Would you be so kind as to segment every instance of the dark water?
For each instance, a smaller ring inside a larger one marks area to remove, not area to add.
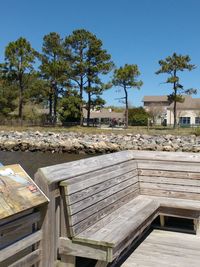
[[[32,152],[18,152],[20,151],[14,152],[8,152],[0,151],[0,161],[3,165],[14,164],[20,164],[27,173],[33,178],[38,168],[57,164],[76,160],[89,157],[90,156],[82,154],[84,155],[73,154],[63,153],[64,154],[57,153],[51,154],[53,153]]]

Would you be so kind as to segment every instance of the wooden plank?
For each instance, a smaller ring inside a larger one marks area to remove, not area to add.
[[[0,260],[3,261],[12,256],[16,254],[26,248],[38,242],[42,239],[42,231],[40,230],[24,238],[17,242],[16,242],[8,247],[0,251]]]
[[[47,167],[41,168],[38,171],[39,174],[44,176],[45,177],[48,184],[57,183],[63,180],[64,180],[80,175],[88,173],[95,171],[99,169],[105,168],[111,165],[116,165],[116,166],[121,163],[128,161],[132,159],[132,153],[129,151],[122,151],[120,152],[98,156],[71,162],[55,165]]]
[[[11,267],[28,267],[33,265],[39,262],[40,260],[41,252],[42,251],[38,249],[36,250],[24,257],[19,260],[18,260],[14,263],[8,266]]]
[[[139,161],[140,160],[158,160],[166,162],[170,161],[177,162],[191,162],[200,163],[200,157],[199,153],[181,152],[173,152],[155,151],[135,151],[134,150],[130,151],[132,154],[132,159]]]
[[[122,267],[136,267],[154,266],[158,267],[163,266],[171,266],[182,267],[182,266],[186,267],[190,266],[195,267],[199,265],[200,253],[198,248],[200,244],[200,240],[193,235],[178,233],[163,231],[154,230],[144,241],[132,254],[122,265]]]
[[[131,176],[131,178],[118,184],[114,185],[111,187],[99,192],[94,195],[90,195],[90,196],[82,200],[71,205],[70,205],[71,213],[72,215],[93,205],[96,203],[101,201],[105,199],[106,201],[109,196],[114,195],[126,188],[127,188],[134,185],[135,189],[139,188],[138,182],[138,178],[137,177],[133,178]],[[68,202],[70,203],[70,201]]]
[[[155,170],[143,169],[139,169],[138,171],[138,175],[141,176],[145,176],[162,177],[173,178],[190,179],[194,179],[199,180],[200,178],[200,174],[199,172],[195,172],[177,171],[173,171],[159,170],[153,169]]]
[[[173,184],[168,184],[154,183],[140,182],[140,188],[143,189],[143,188],[147,189],[151,189],[166,190],[176,192],[178,193],[179,192],[191,193],[200,194],[200,187],[190,186],[179,185]]]
[[[117,172],[116,172],[114,177],[110,176],[110,173],[104,173],[103,176],[104,180],[102,183],[98,176],[93,179],[94,181],[95,179],[95,185],[94,183],[90,185],[85,181],[84,182],[80,182],[81,186],[79,188],[79,184],[75,184],[77,185],[77,193],[76,191],[75,193],[73,189],[73,194],[71,192],[71,186],[68,186],[66,191],[69,198],[69,203],[72,204],[86,198],[99,193],[99,192],[117,185],[130,179],[132,179],[133,183],[138,182],[138,177],[135,175],[137,175],[136,171],[135,173],[130,172],[118,175],[117,176]],[[84,183],[84,189],[80,189],[80,188]]]
[[[97,246],[90,244],[76,243],[67,238],[62,237],[60,238],[59,239],[59,253],[65,255],[83,257],[87,258],[100,260],[105,261],[107,260],[107,248]]]
[[[147,199],[137,198],[137,200],[130,201],[127,205],[122,206],[118,211],[118,216],[115,215],[112,221],[96,232],[91,235],[88,234],[88,238],[95,241],[100,244],[101,242],[105,244],[112,245],[116,246],[116,244],[121,242],[124,238],[125,239],[135,231],[141,224],[144,221],[153,213],[157,211],[158,207],[157,203]],[[79,235],[80,241],[81,239],[81,235]]]
[[[97,181],[102,182],[108,179],[108,177],[105,177],[105,174],[109,173],[109,178],[115,177],[128,172],[132,172],[137,171],[137,163],[134,161],[128,161],[115,165],[113,165],[111,161],[110,166],[94,171],[84,174],[76,176],[66,180],[64,180],[60,182],[60,186],[70,186],[71,193],[81,190],[88,187],[96,184],[96,177],[99,177]],[[84,183],[80,183],[84,181]]]
[[[137,161],[138,167],[138,169],[142,169],[157,170],[176,171],[197,172],[200,172],[200,164],[198,164],[194,162],[189,162],[189,163],[178,161],[162,161],[158,160],[156,161],[149,159],[148,161],[146,160],[139,160]]]
[[[100,229],[104,227],[118,216],[121,212],[121,208],[126,204],[128,205],[128,202],[132,200],[133,200],[133,201],[130,206],[130,207],[134,207],[135,204],[136,206],[133,199],[137,197],[138,195],[138,190],[134,192],[132,192],[128,195],[121,198],[119,203],[117,202],[116,201],[113,205],[109,205],[110,213],[109,211],[107,216],[101,216],[97,221],[97,222],[92,225],[88,228],[85,229],[85,231],[80,233],[79,236],[83,239],[85,239],[91,236],[97,232]],[[77,235],[74,239],[78,238],[78,236]],[[129,206],[126,207],[129,208]]]
[[[0,249],[3,249],[9,245],[10,245],[23,238],[32,233],[32,226],[30,225],[22,227],[18,228],[15,228],[12,232],[6,233],[5,231],[4,235],[0,236]]]
[[[76,258],[73,256],[71,256],[61,255],[61,260],[59,264],[59,267],[75,267],[76,265]]]
[[[32,232],[33,224],[39,222],[41,219],[40,212],[35,212],[31,214],[24,216],[23,217],[10,222],[1,226],[0,227],[0,249],[2,249],[11,244],[24,237],[28,235]]]
[[[103,261],[98,261],[95,266],[96,267],[105,267],[109,264],[107,262]]]
[[[162,197],[173,198],[182,199],[195,200],[200,201],[200,195],[198,194],[188,192],[184,192],[168,190],[156,189],[144,188],[140,188],[140,194],[144,195],[155,196]]]
[[[73,236],[78,234],[80,233],[106,216],[110,213],[122,206],[130,200],[133,196],[138,195],[138,186],[134,186],[133,184],[133,186],[126,189],[128,193],[120,192],[121,196],[122,194],[121,198],[119,198],[115,195],[110,197],[113,199],[111,204],[108,202],[106,207],[103,210],[99,209],[99,211],[95,213],[91,216],[84,220],[74,225],[72,230],[73,234]]]
[[[95,213],[101,212],[102,210],[115,203],[114,205],[116,205],[118,203],[122,202],[121,206],[125,202],[120,200],[132,192],[134,192],[137,190],[139,190],[139,187],[137,183],[136,183],[119,191],[114,194],[112,194],[106,198],[90,206],[71,216],[71,226],[76,224],[91,216]],[[108,210],[103,213],[107,214],[109,212],[110,208]],[[118,206],[119,207],[120,203]],[[112,209],[113,211],[113,206]]]
[[[188,209],[197,210],[197,212],[200,208],[200,201],[196,200],[184,199],[179,198],[175,199],[174,198],[166,197],[152,196],[150,195],[147,197],[153,200],[158,201],[162,207],[166,207],[171,208],[169,207],[179,208],[183,208],[187,210]]]
[[[156,177],[150,176],[140,176],[139,180],[143,183],[147,183],[164,184],[171,184],[175,185],[190,186],[200,187],[200,182],[199,180],[191,179],[185,179],[169,178],[157,176]]]
[[[41,227],[43,231],[43,237],[41,243],[40,241],[40,246],[42,253],[42,257],[41,262],[38,267],[54,267],[54,262],[56,261],[57,257],[57,253],[55,254],[56,249],[57,251],[56,244],[56,228],[55,224],[56,222],[55,213],[56,209],[55,196],[54,192],[58,189],[58,186],[54,184],[50,185],[47,184],[45,177],[41,176],[43,175],[38,173],[35,176],[35,181],[41,189],[47,196],[50,200],[48,207],[44,207],[43,210],[43,218],[42,222]]]

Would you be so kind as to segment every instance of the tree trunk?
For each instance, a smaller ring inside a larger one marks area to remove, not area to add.
[[[176,97],[177,99],[177,92],[176,83],[175,81],[173,85],[174,95],[174,105],[173,109],[174,117],[174,121],[173,128],[175,129],[177,126],[177,102]],[[174,77],[176,77],[176,70],[174,70]]]
[[[125,98],[125,127],[127,130],[128,126],[128,95],[126,86],[124,86]]]
[[[88,98],[87,113],[87,125],[89,128],[90,124],[90,116],[91,102],[91,94],[92,93],[88,92]]]
[[[22,82],[22,78],[20,76],[19,84],[20,88],[19,97],[19,110],[18,115],[20,119],[20,123],[22,127],[23,124],[23,90],[24,90]]]
[[[49,94],[49,115],[50,121],[52,124],[53,110],[53,95],[51,91]]]
[[[174,121],[173,128],[175,129],[177,126],[177,110],[176,105],[177,103],[175,99],[174,104],[173,110],[174,116]]]
[[[81,77],[80,86],[80,101],[81,99],[80,106],[80,126],[83,126],[83,122],[84,118],[83,113],[83,77]]]
[[[54,95],[54,124],[58,123],[57,122],[57,109],[58,97],[56,85],[55,84]]]

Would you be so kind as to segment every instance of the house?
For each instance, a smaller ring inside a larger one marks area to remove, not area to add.
[[[109,108],[104,108],[99,110],[93,109],[91,109],[90,114],[90,123],[94,125],[101,125],[103,124],[111,126],[120,126],[124,125],[125,116],[124,112],[116,112]],[[88,121],[87,120],[87,110],[84,108],[83,110],[84,122]]]
[[[154,119],[155,124],[158,124],[173,125],[174,121],[174,116],[173,111],[174,103],[170,103],[167,96],[144,96],[143,100],[144,104],[144,108],[151,114]],[[179,124],[179,125],[183,126],[200,125],[200,98],[192,98],[192,96],[184,96],[185,99],[183,103],[178,103],[177,101],[177,120]]]
[[[167,96],[144,96],[143,100],[142,100],[144,104],[143,105],[145,110],[149,113],[150,113],[154,124],[159,125],[163,124],[166,125],[167,123],[167,108],[169,107],[170,103]]]

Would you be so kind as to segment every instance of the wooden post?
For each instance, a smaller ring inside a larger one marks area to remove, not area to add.
[[[194,224],[194,230],[196,231],[196,235],[200,236],[200,218],[195,219],[193,220]]]
[[[75,267],[76,265],[76,257],[67,255],[68,256],[64,255],[61,255],[61,262],[59,263],[59,267]]]
[[[35,176],[35,181],[40,188],[46,195],[50,200],[50,202],[46,211],[43,213],[44,219],[42,227],[43,233],[43,237],[40,243],[40,247],[42,252],[41,263],[40,261],[39,267],[54,267],[57,258],[55,245],[57,244],[55,236],[56,231],[55,226],[56,226],[55,205],[55,197],[54,190],[55,185],[48,185],[41,175],[37,172]]]
[[[95,266],[96,267],[106,267],[108,264],[108,262],[102,261],[98,261]]]
[[[161,227],[164,227],[165,225],[165,219],[164,215],[160,215],[160,223]]]

